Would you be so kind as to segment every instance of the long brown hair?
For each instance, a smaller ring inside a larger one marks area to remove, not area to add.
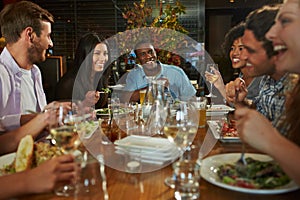
[[[291,95],[288,104],[287,102],[286,115],[286,122],[291,125],[289,130],[287,136],[290,140],[294,142],[300,146],[300,136],[299,132],[300,128],[300,120],[299,116],[300,110],[300,79],[299,79]]]
[[[109,66],[110,62],[110,55],[109,46],[104,36],[98,36],[98,34],[91,32],[93,33],[88,33],[82,36],[80,40],[76,51],[73,70],[73,73],[76,74],[76,78],[73,89],[73,93],[72,98],[75,99],[80,100],[84,99],[87,92],[96,90],[100,91],[104,88],[108,88],[108,81],[111,71],[111,67]],[[96,45],[102,43],[107,46],[109,58],[105,65],[103,72],[95,72],[93,69],[93,53]],[[100,99],[95,106],[97,108],[106,106],[108,100],[108,96],[109,95],[105,94],[100,95]]]

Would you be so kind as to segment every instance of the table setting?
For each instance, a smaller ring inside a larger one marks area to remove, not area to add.
[[[228,114],[232,113],[232,108],[228,109],[225,105],[205,105],[205,127],[199,124],[200,113],[198,111],[201,107],[196,98],[191,101],[179,101],[173,105],[163,104],[162,108],[158,99],[153,106],[157,106],[148,117],[152,118],[150,122],[145,119],[142,123],[137,117],[143,117],[137,112],[143,105],[133,104],[110,105],[110,110],[114,115],[95,117],[96,110],[91,110],[92,114],[84,113],[66,122],[73,121],[81,143],[89,155],[90,162],[86,163],[83,169],[85,178],[82,183],[85,189],[65,197],[67,199],[73,199],[75,194],[78,199],[85,197],[101,199],[122,199],[126,198],[143,199],[178,199],[182,198],[193,199],[245,199],[249,198],[266,199],[293,199],[300,195],[299,187],[292,181],[276,188],[250,188],[226,183],[219,177],[218,173],[220,166],[228,164],[234,165],[241,158],[242,144],[238,137],[229,139],[221,135],[224,123],[228,123]],[[245,159],[250,158],[267,163],[273,159],[246,145]],[[0,157],[0,169],[13,162],[16,154],[12,153]],[[51,193],[20,197],[20,199],[53,199],[56,194]],[[115,128],[114,136],[110,135],[113,128]],[[209,112],[218,112],[218,114],[206,114]],[[125,109],[125,113],[120,112],[120,108]],[[151,129],[151,135],[147,129]],[[161,111],[166,112],[164,116]]]
[[[161,169],[146,173],[129,173],[115,169],[105,165],[105,172],[107,184],[108,199],[122,199],[126,198],[145,199],[170,199],[174,198],[174,190],[167,187],[164,183],[164,179],[173,174],[173,169],[171,164]],[[206,169],[210,166],[212,161],[204,161],[207,159],[216,160],[212,155],[220,155],[221,158],[217,158],[217,161],[223,157],[228,162],[226,154],[236,152],[240,149],[240,145],[233,143],[221,143],[218,141],[209,154],[203,158],[201,170],[202,170],[202,178],[200,178],[200,195],[199,199],[245,199],[249,198],[264,199],[297,199],[300,194],[299,190],[288,190],[284,189],[286,192],[280,195],[272,193],[262,194],[255,191],[252,193],[238,191],[243,188],[236,188],[235,190],[222,187],[210,182],[217,182],[217,177],[211,175],[216,181],[207,181],[203,176],[207,173]],[[85,193],[85,197],[101,199],[105,199],[102,187],[102,179],[100,173],[99,162],[94,162],[89,167],[87,173],[92,175],[96,181],[96,184],[91,186],[89,193]],[[44,194],[25,196],[19,199],[54,199],[53,193],[49,194]],[[208,134],[206,129],[199,128],[195,140],[204,140],[204,137]],[[13,157],[7,155],[0,158],[0,162],[2,166],[9,161],[12,161]],[[239,159],[240,152],[238,155],[230,159],[234,162]],[[247,148],[248,152],[255,152],[255,149]],[[68,197],[65,199],[73,199],[73,197]],[[220,161],[220,165],[225,162]]]

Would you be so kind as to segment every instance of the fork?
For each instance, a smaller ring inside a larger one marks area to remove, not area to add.
[[[241,157],[239,159],[236,163],[236,170],[240,173],[244,175],[245,174],[247,169],[246,170],[247,166],[247,162],[245,158],[245,145],[242,141],[242,148]],[[240,91],[236,89],[235,92],[235,103],[239,103],[238,100],[239,92]]]
[[[246,144],[242,143],[242,151],[240,159],[239,158],[236,162],[236,170],[242,174],[245,174],[247,169],[247,162],[245,158],[245,145]]]

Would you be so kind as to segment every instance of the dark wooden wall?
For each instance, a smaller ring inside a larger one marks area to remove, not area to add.
[[[129,0],[35,0],[33,1],[51,12],[55,18],[55,23],[52,29],[52,37],[54,44],[53,51],[53,55],[63,55],[66,57],[67,63],[72,62],[77,44],[80,37],[85,33],[89,31],[95,31],[107,37],[113,36],[119,32],[125,31],[125,21],[122,17],[122,12],[126,5],[131,5],[135,1]],[[186,8],[186,13],[180,17],[180,20],[184,26],[189,32],[190,37],[197,41],[204,42],[205,38],[204,35],[205,31],[204,18],[205,5],[204,4],[205,0],[182,0],[180,1]],[[153,15],[158,14],[160,8],[156,6],[156,0],[148,0],[147,2],[153,9]],[[167,4],[170,0],[165,0]]]

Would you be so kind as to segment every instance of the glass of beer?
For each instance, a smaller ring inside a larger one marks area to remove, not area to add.
[[[196,102],[197,100],[197,104],[196,104],[198,112],[199,112],[199,122],[198,127],[200,128],[204,128],[206,125],[206,114],[207,98],[205,97],[197,97]]]
[[[146,89],[142,89],[139,91],[140,99],[140,104],[142,105],[144,101],[146,92]]]

